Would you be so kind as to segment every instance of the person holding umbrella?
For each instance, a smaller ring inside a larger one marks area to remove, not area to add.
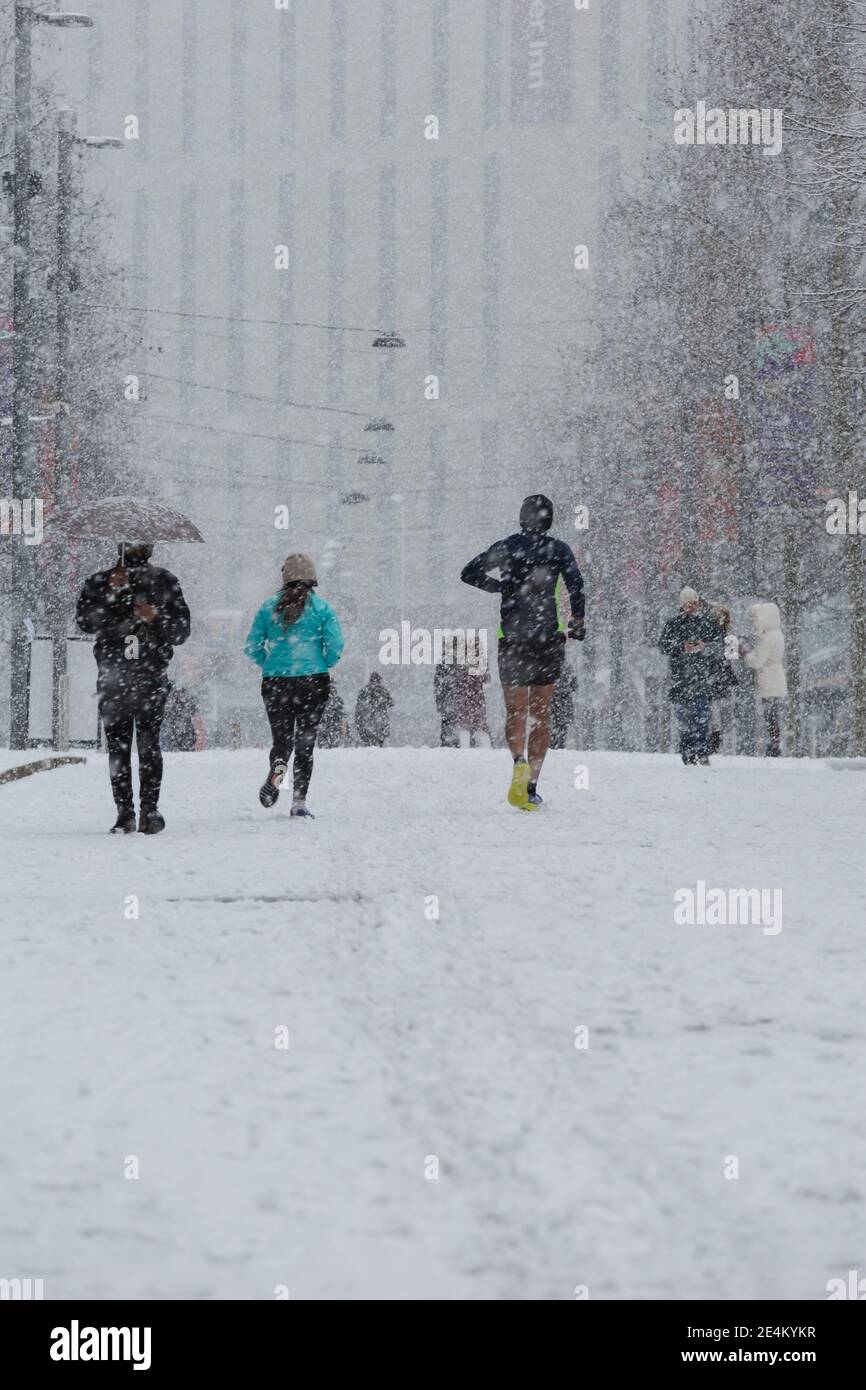
[[[163,767],[159,738],[168,690],[167,669],[175,647],[186,641],[190,633],[190,613],[176,575],[150,563],[154,545],[140,541],[118,544],[118,562],[110,569],[95,573],[86,580],[78,600],[76,618],[79,630],[96,636],[95,653],[98,669],[99,708],[108,748],[110,779],[118,816],[111,833],[130,833],[136,829],[131,766],[132,740],[135,732],[139,762],[140,796],[139,832],[156,835],[166,824],[158,808]]]

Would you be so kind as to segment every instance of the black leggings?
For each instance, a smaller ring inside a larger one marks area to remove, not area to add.
[[[271,730],[273,745],[270,755],[271,766],[278,761],[288,762],[294,748],[293,786],[295,799],[303,799],[306,795],[313,769],[313,751],[319,726],[329,694],[330,679],[327,673],[300,677],[264,677],[262,683],[262,695]]]

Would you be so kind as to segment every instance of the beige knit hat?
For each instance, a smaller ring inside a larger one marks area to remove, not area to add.
[[[686,586],[680,591],[679,598],[679,603],[680,609],[686,605],[699,602],[699,595],[692,587]]]
[[[304,554],[292,554],[287,557],[282,566],[282,581],[284,586],[293,583],[300,583],[312,586],[317,584],[317,577],[315,567],[311,558]]]

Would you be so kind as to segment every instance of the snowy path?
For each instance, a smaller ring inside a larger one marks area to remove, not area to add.
[[[863,1097],[866,778],[818,765],[722,760],[709,772],[650,755],[553,754],[544,775],[545,813],[520,816],[503,802],[507,753],[396,750],[319,753],[313,791],[314,824],[289,823],[287,798],[269,815],[256,805],[261,753],[178,755],[168,760],[163,837],[107,837],[112,812],[103,758],[0,788],[3,896],[0,977],[3,1142],[0,1146],[0,1277],[43,1277],[46,1297],[269,1298],[284,1284],[293,1298],[570,1298],[579,1284],[594,1298],[823,1298],[827,1279],[866,1268],[866,1118]],[[712,886],[783,888],[784,929],[674,925],[673,893],[702,879]],[[590,789],[573,789],[576,762],[590,766]],[[439,896],[440,920],[425,918],[425,898]],[[279,1025],[290,1028],[289,1051],[274,1048]],[[726,1156],[739,1158],[739,1180],[725,1179]],[[439,1157],[439,1180],[424,1178],[428,1155]],[[589,1049],[574,1048],[574,1029],[589,1028]],[[137,1182],[123,1177],[129,1155],[141,1165]],[[128,895],[139,897],[139,920],[125,918]]]

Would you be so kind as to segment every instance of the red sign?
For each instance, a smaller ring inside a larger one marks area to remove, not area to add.
[[[735,402],[713,397],[704,399],[698,406],[697,444],[699,489],[698,504],[698,539],[702,542],[736,542],[738,537],[738,472],[743,450],[743,436],[738,412]]]

